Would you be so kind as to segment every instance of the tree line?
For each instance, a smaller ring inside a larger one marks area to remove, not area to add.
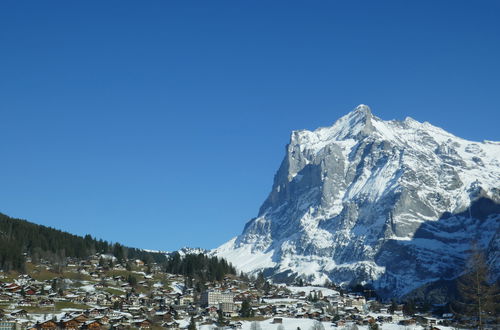
[[[177,252],[174,252],[167,260],[165,269],[167,273],[182,275],[189,278],[193,281],[203,283],[207,281],[219,281],[223,280],[225,275],[230,274],[235,275],[236,271],[234,267],[224,259],[213,256],[208,256],[204,254],[189,254],[182,256]],[[190,282],[187,286],[191,286]]]
[[[80,258],[78,259],[86,258],[96,253],[109,254],[113,255],[121,262],[127,259],[138,259],[143,260],[147,263],[155,262],[159,264],[165,264],[167,259],[165,254],[149,252],[139,249],[126,247],[118,243],[110,243],[101,239],[93,238],[91,235],[79,236],[48,227],[36,224],[23,220],[10,217],[4,214],[0,213],[0,270],[7,271],[13,270],[23,272],[25,271],[25,255],[30,256],[34,262],[44,259],[54,263],[63,262],[66,257]]]

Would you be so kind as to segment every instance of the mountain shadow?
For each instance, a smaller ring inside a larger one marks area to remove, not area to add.
[[[421,224],[411,240],[396,240],[390,239],[384,242],[375,260],[378,265],[385,267],[385,273],[373,283],[380,295],[384,297],[390,297],[395,291],[406,293],[406,296],[421,296],[432,297],[435,302],[444,303],[454,296],[456,287],[453,281],[465,271],[465,263],[474,244],[485,252],[491,273],[497,279],[500,274],[498,260],[500,236],[500,204],[488,197],[482,196],[471,203],[470,207],[461,212],[453,214],[447,212],[435,221],[427,221]]]

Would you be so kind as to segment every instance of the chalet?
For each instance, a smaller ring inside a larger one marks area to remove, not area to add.
[[[147,329],[151,328],[152,322],[146,319],[142,319],[144,320],[135,320],[133,323],[135,327],[142,329]]]
[[[54,330],[58,329],[58,326],[56,322],[52,320],[48,320],[41,323],[36,322],[38,323],[33,327],[36,329],[50,330]]]
[[[414,325],[416,324],[416,320],[413,318],[408,318],[410,319],[406,319],[400,320],[398,324],[405,326],[409,326]]]
[[[241,321],[237,321],[239,322],[231,323],[231,324],[234,328],[239,329],[241,329],[243,324],[242,323]]]
[[[43,299],[39,301],[38,305],[41,307],[54,307],[54,301],[51,299]]]
[[[20,310],[16,310],[10,313],[10,315],[18,318],[23,318],[27,317],[28,312],[27,311],[23,309],[18,309]]]
[[[115,324],[119,324],[124,323],[128,321],[128,318],[125,316],[124,315],[115,317],[109,319],[109,323],[115,325]]]
[[[436,326],[437,324],[437,319],[420,315],[417,315],[415,318],[417,322],[423,325]]]
[[[87,320],[88,322],[88,318],[85,315],[80,313],[81,314],[77,314],[73,315],[72,319],[78,322],[78,323],[82,323],[82,324],[86,322]]]
[[[6,290],[10,292],[17,292],[21,290],[21,287],[14,283],[11,283],[7,285],[3,288]]]
[[[94,308],[87,311],[86,314],[89,316],[87,317],[94,318],[106,315],[109,309],[105,307],[101,307],[97,308]]]
[[[167,329],[179,329],[179,323],[178,323],[174,321],[172,322],[165,323],[161,326]]]
[[[98,321],[94,320],[89,321],[85,322],[82,328],[84,329],[99,330],[102,328],[102,324]]]
[[[79,322],[74,319],[69,319],[62,319],[59,323],[59,325],[61,329],[70,330],[75,330],[80,328],[80,322]]]
[[[272,315],[273,311],[273,307],[270,305],[266,305],[268,306],[263,306],[258,308],[258,311],[260,315],[265,315],[263,316]]]
[[[174,314],[170,312],[166,311],[159,311],[154,314],[154,316],[155,318],[161,321],[166,322],[170,322],[174,320]]]

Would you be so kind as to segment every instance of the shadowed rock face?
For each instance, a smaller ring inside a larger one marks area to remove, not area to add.
[[[372,283],[381,291],[403,294],[420,285],[439,278],[451,278],[459,274],[467,250],[473,240],[489,251],[498,246],[500,186],[500,142],[481,143],[464,140],[427,123],[420,123],[410,118],[400,121],[384,121],[374,116],[367,106],[361,105],[329,127],[292,132],[285,157],[274,179],[272,190],[260,209],[257,217],[247,223],[241,235],[212,252],[228,259],[244,271],[263,270],[281,280],[290,279],[298,275],[322,284],[327,279],[339,283]],[[490,262],[499,262],[494,252],[490,252]]]

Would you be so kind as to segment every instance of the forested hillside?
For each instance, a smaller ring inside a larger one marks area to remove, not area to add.
[[[23,272],[25,265],[25,256],[29,256],[35,263],[41,258],[55,263],[64,261],[66,257],[86,258],[96,253],[110,254],[116,257],[120,263],[130,259],[141,259],[147,264],[155,262],[164,270],[171,273],[185,275],[201,281],[210,280],[221,280],[225,274],[235,274],[235,268],[225,260],[217,257],[209,257],[203,254],[188,254],[182,257],[177,252],[168,256],[162,253],[150,252],[135,248],[126,247],[118,243],[112,243],[102,240],[98,240],[89,235],[82,237],[48,227],[32,223],[25,220],[13,218],[0,213],[0,270],[7,271],[13,270]]]
[[[90,234],[82,237],[48,227],[32,223],[24,220],[12,218],[6,215],[0,213],[0,270],[7,271],[12,270],[23,271],[25,263],[25,254],[30,256],[35,262],[41,258],[55,262],[64,260],[67,257],[84,258],[96,253],[113,254],[118,260],[129,259],[140,259],[146,262],[154,262],[164,265],[166,264],[167,258],[164,254],[148,252],[134,248],[125,247],[118,243],[111,244],[106,241],[94,239]]]
[[[166,265],[166,272],[185,276],[191,278],[196,281],[199,281],[203,283],[206,281],[223,281],[224,275],[229,274],[235,275],[236,271],[234,267],[225,260],[213,256],[211,257],[204,254],[189,254],[182,257],[179,253],[175,252],[169,258]]]

